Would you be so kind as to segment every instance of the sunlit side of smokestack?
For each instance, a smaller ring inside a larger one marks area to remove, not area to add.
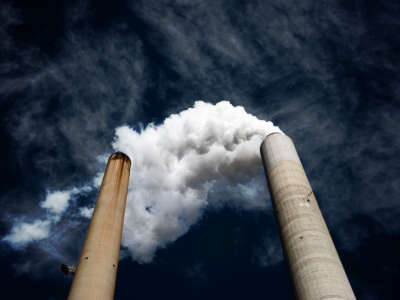
[[[261,153],[277,220],[279,225],[281,239],[287,263],[288,263],[297,298],[301,300],[351,300],[356,299],[349,282],[314,195],[292,140],[286,135],[279,133],[273,133],[266,137],[261,146]]]
[[[103,179],[92,218],[76,271],[68,299],[71,300],[113,300],[117,270],[126,202],[131,164],[129,157],[122,153],[115,153],[110,156]]]

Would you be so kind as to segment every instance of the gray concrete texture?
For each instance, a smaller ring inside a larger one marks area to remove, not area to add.
[[[94,211],[86,238],[69,295],[68,300],[110,300],[114,298],[114,293],[117,270],[126,202],[131,164],[129,157],[122,153],[114,153],[109,158]]]
[[[356,299],[349,282],[314,195],[292,140],[287,136],[281,133],[272,133],[265,138],[260,149],[276,216],[279,226],[281,239],[287,263],[289,267],[297,298],[301,300],[349,300]]]

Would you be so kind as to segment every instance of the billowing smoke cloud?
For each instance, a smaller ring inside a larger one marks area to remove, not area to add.
[[[259,147],[265,135],[281,130],[270,122],[260,120],[246,112],[242,106],[233,107],[227,100],[214,105],[198,100],[191,108],[170,116],[160,125],[151,124],[141,130],[137,131],[127,126],[117,127],[112,147],[117,151],[121,151],[129,155],[133,161],[126,212],[123,239],[122,243],[129,249],[134,260],[141,262],[150,262],[158,249],[177,239],[188,231],[190,227],[198,221],[207,207],[215,207],[229,205],[242,209],[266,209],[265,178],[256,173],[261,169]],[[23,219],[17,219],[10,233],[3,239],[16,248],[22,248],[32,242],[48,238],[54,226],[71,206],[71,200],[80,194],[87,193],[100,186],[103,173],[98,173],[89,183],[80,187],[73,187],[63,191],[47,192],[47,197],[38,204],[46,212],[44,216],[27,222]],[[80,207],[75,206],[71,209],[79,210],[73,214],[90,219],[93,212],[93,205]],[[109,154],[97,157],[99,162],[105,163]]]
[[[239,200],[234,204],[244,208],[264,206],[254,202],[257,197],[257,182],[254,182],[254,175],[260,164],[259,147],[265,134],[281,131],[270,122],[260,120],[246,112],[243,107],[235,107],[225,100],[214,105],[197,100],[192,108],[170,116],[159,126],[151,124],[139,132],[125,126],[116,129],[116,138],[113,144],[114,149],[128,154],[132,159],[132,173],[126,211],[123,240],[123,245],[128,247],[134,259],[143,262],[151,261],[157,249],[163,247],[186,233],[191,226],[198,221],[206,207],[228,201],[236,197],[230,192],[242,192]],[[210,194],[221,189],[225,191],[224,196],[211,199]]]

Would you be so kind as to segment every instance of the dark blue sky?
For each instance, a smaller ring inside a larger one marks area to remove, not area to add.
[[[84,184],[105,167],[95,157],[110,152],[115,128],[125,124],[137,129],[152,122],[159,124],[168,116],[190,107],[199,99],[212,103],[225,99],[261,119],[271,120],[278,125],[294,140],[345,268],[358,299],[400,299],[400,293],[396,285],[400,278],[400,134],[400,55],[400,4],[396,1],[291,1],[167,1],[48,1],[3,1],[0,8],[0,85],[1,137],[0,233],[2,238],[8,234],[16,220],[31,220],[44,214],[38,205],[46,196],[46,190],[61,190]],[[264,196],[269,208],[258,211],[248,211],[229,206],[208,209],[199,222],[177,241],[158,251],[152,263],[139,264],[131,259],[125,250],[119,269],[115,299],[147,298],[188,299],[293,299],[286,267],[282,258],[277,229],[268,194]],[[66,299],[72,279],[59,272],[60,263],[76,264],[88,224],[88,219],[77,217],[71,208],[51,232],[50,238],[34,242],[23,248],[15,249],[2,239],[0,243],[3,299]],[[97,191],[78,196],[77,205],[93,203]],[[229,194],[218,194],[214,197],[234,197]]]

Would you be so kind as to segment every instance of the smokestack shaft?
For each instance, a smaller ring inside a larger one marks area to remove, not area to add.
[[[68,299],[69,300],[113,300],[120,247],[129,179],[130,167],[130,159],[124,153],[115,153],[110,156],[103,179],[90,225],[81,254]]]
[[[280,230],[281,240],[298,300],[318,300],[322,299],[337,300],[344,299],[349,300],[356,299],[346,275],[310,185],[293,143],[290,138],[280,133],[275,133],[267,136],[261,146],[261,152],[264,167],[267,177],[274,207]]]

